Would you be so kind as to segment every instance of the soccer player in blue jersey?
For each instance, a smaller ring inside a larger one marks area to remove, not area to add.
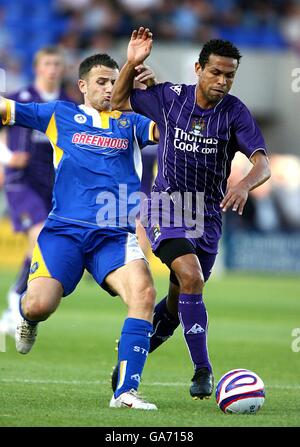
[[[265,143],[261,132],[246,106],[236,97],[229,94],[241,57],[239,50],[230,42],[221,40],[211,40],[204,45],[195,66],[195,71],[198,81],[196,85],[175,85],[169,82],[161,83],[142,92],[132,88],[136,65],[144,62],[151,52],[153,38],[149,29],[141,27],[133,32],[128,47],[127,60],[113,89],[112,106],[124,110],[133,110],[154,120],[158,125],[160,136],[158,151],[158,171],[150,201],[150,206],[156,193],[170,194],[175,205],[190,192],[191,202],[180,207],[181,212],[190,208],[195,221],[204,222],[201,232],[196,236],[190,230],[190,224],[175,225],[175,214],[171,215],[170,225],[165,225],[158,219],[153,221],[149,213],[149,205],[146,211],[146,230],[154,252],[170,269],[170,284],[168,296],[155,306],[153,323],[154,331],[150,344],[150,353],[173,334],[180,322],[194,368],[190,393],[194,399],[209,398],[213,391],[213,373],[207,347],[208,318],[203,298],[203,288],[210,275],[216,256],[221,235],[221,212],[230,209],[242,214],[249,192],[266,181],[270,176],[270,172]],[[250,173],[237,184],[227,185],[232,160],[236,151],[242,151],[254,165]],[[164,208],[160,205],[157,217],[164,218]],[[199,191],[204,198],[202,206],[198,207]],[[115,386],[114,377],[111,385]]]
[[[37,238],[52,207],[52,193],[54,177],[54,172],[52,160],[52,148],[47,137],[37,130],[15,126],[0,133],[7,150],[2,147],[0,156],[5,166],[5,174],[4,189],[10,218],[15,232],[22,232],[27,238],[27,250],[17,278],[10,288],[7,298],[8,306],[0,320],[0,330],[10,335],[14,335],[19,313],[19,299],[22,293],[26,290],[32,254]],[[10,98],[18,102],[44,102],[58,99],[63,100],[69,99],[61,87],[64,69],[63,54],[57,46],[43,47],[35,54],[34,63],[35,80],[32,84],[10,95]],[[23,163],[15,165],[14,159],[22,157],[23,152]]]
[[[155,141],[159,136],[155,123],[149,119],[134,113],[124,113],[111,109],[110,102],[112,87],[118,75],[118,64],[107,55],[99,54],[87,58],[80,64],[78,86],[84,98],[84,104],[78,106],[67,101],[54,101],[43,104],[33,103],[25,104],[5,99],[1,101],[0,110],[4,125],[17,125],[40,131],[47,135],[54,149],[55,180],[53,194],[53,207],[39,236],[33,253],[27,290],[20,302],[20,312],[23,318],[16,331],[16,347],[19,352],[25,354],[30,351],[36,337],[38,323],[48,318],[57,308],[63,296],[70,295],[80,280],[85,268],[90,272],[98,284],[112,295],[120,295],[129,310],[122,330],[119,349],[119,376],[118,385],[110,403],[110,407],[123,407],[147,410],[156,410],[156,406],[140,398],[137,391],[149,347],[155,297],[155,291],[150,272],[135,235],[135,221],[128,218],[136,203],[127,201],[127,194],[137,194],[140,188],[141,168],[141,157],[140,148]]]

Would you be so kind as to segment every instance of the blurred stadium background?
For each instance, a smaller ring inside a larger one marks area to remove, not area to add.
[[[234,367],[251,367],[273,384],[273,396],[278,405],[269,411],[270,419],[246,420],[247,425],[299,425],[290,398],[290,392],[299,393],[299,354],[293,353],[290,347],[292,328],[299,327],[300,217],[300,94],[295,87],[295,69],[300,67],[300,4],[299,0],[88,0],[0,0],[0,66],[6,71],[6,95],[32,81],[32,61],[34,53],[47,44],[57,44],[63,49],[67,66],[64,85],[75,101],[82,102],[76,87],[78,65],[82,58],[97,52],[108,52],[122,65],[130,32],[138,25],[150,26],[155,36],[154,50],[148,62],[156,72],[158,80],[188,83],[195,83],[193,67],[204,41],[218,37],[232,40],[241,50],[243,56],[232,92],[247,104],[261,126],[269,148],[272,173],[271,180],[251,194],[243,218],[227,212],[219,258],[208,288],[210,316],[216,316],[212,323],[213,359],[219,359],[215,369],[219,375]],[[44,340],[24,368],[16,359],[12,343],[8,340],[8,354],[0,358],[7,373],[1,383],[9,388],[2,396],[8,413],[15,414],[15,420],[3,419],[0,425],[45,425],[97,425],[98,416],[80,419],[75,410],[77,403],[84,406],[92,396],[93,383],[99,385],[113,362],[112,341],[119,331],[124,313],[122,306],[116,310],[108,299],[106,305],[88,299],[99,291],[87,280],[74,294],[85,302],[75,299],[68,309],[63,302],[61,313],[47,324],[49,337],[59,337],[60,355],[48,340]],[[5,293],[23,257],[25,247],[23,237],[12,233],[0,185],[0,309],[5,308]],[[152,359],[148,371],[153,367],[154,375],[146,371],[145,385],[154,379],[178,382],[180,374],[187,379],[183,361],[189,362],[181,337],[179,345],[163,349],[158,354],[160,374]],[[93,358],[92,349],[104,339],[110,348],[103,347],[103,359],[95,365],[102,373],[91,372],[93,382],[85,383],[86,396],[74,385],[71,409],[67,389],[61,395],[63,402],[58,403],[55,389],[61,378],[61,386],[70,378],[86,379],[91,371],[87,365]],[[37,410],[24,419],[18,417],[15,407],[28,412],[25,384],[29,374],[33,381],[28,383],[48,391],[44,410],[39,405],[39,391],[27,391],[37,405]],[[160,297],[164,295],[167,285],[166,269],[152,257],[151,262]],[[240,178],[249,168],[249,162],[243,156],[235,158],[231,179]],[[84,315],[92,321],[96,310],[102,315],[100,322],[106,338],[83,323]],[[179,414],[175,420],[140,419],[140,425],[183,425]],[[205,419],[201,422],[195,413],[190,425],[233,424],[219,419]],[[100,425],[120,424],[135,425],[134,418],[112,422],[105,413]],[[170,359],[182,355],[177,376],[174,367],[170,372]],[[68,334],[66,345],[60,345],[60,340],[66,336],[65,327],[68,318],[73,319]],[[69,353],[76,348],[85,352],[82,357],[69,359]],[[79,337],[80,327],[86,338],[97,337],[87,346]],[[49,374],[59,381],[46,385],[41,378]],[[57,365],[63,361],[67,366],[63,375]],[[282,402],[287,402],[285,419],[281,413]],[[14,392],[22,395],[22,403],[12,397]],[[151,388],[148,394],[154,401],[157,396]],[[49,408],[52,404],[56,414],[52,419]],[[105,392],[107,401],[110,394],[108,385]],[[287,376],[285,366],[292,365]],[[189,399],[185,390],[182,399]],[[242,425],[244,418],[235,424]]]

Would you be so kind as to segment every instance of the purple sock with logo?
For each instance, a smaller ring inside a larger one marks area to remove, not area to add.
[[[186,342],[195,368],[200,368],[205,367],[212,371],[207,348],[207,336],[208,318],[206,309],[202,298],[202,294],[179,294],[178,312],[180,321],[183,328],[184,337]]]
[[[25,258],[21,267],[17,278],[12,288],[14,290],[20,295],[24,293],[24,292],[27,288],[27,284],[30,268],[31,263],[31,259],[29,258]]]

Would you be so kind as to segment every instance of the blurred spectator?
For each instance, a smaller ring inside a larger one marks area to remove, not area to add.
[[[0,165],[0,193],[1,195],[1,190],[3,186],[4,182],[4,170],[2,165]]]
[[[281,219],[283,229],[290,231],[293,230],[300,230],[300,160],[298,157],[290,155],[273,155],[271,159],[272,179],[272,193],[274,201],[277,207],[278,213]]]
[[[21,60],[14,56],[7,54],[2,53],[0,57],[1,57],[1,61],[7,73],[6,79],[5,92],[8,93],[14,92],[18,87],[21,88],[28,84],[28,78],[23,74]]]
[[[27,63],[21,65],[24,77],[32,76],[30,69],[32,56],[37,49],[48,44],[60,44],[67,47],[70,56],[70,41],[74,48],[88,50],[89,45],[95,49],[95,42],[101,34],[108,33],[115,44],[115,39],[128,36],[134,28],[142,25],[151,27],[157,39],[170,41],[195,42],[199,43],[215,37],[232,40],[238,46],[246,46],[272,48],[281,48],[288,44],[300,51],[300,6],[298,0],[256,0],[251,2],[246,0],[166,0],[32,0],[30,14],[23,20],[29,6],[27,0],[10,0],[9,5],[4,3],[0,12],[0,48],[11,56],[20,58]]]
[[[114,10],[113,6],[113,2],[106,0],[92,0],[90,6],[83,11],[83,18],[82,25],[85,32],[96,32],[104,29],[107,30],[113,30],[117,28],[119,17],[118,13]]]
[[[138,0],[140,1],[132,0],[119,0],[119,2],[118,2],[124,9],[126,11],[130,14],[133,15],[143,10],[152,10],[152,11],[156,10],[160,7],[162,6],[163,0]]]
[[[300,54],[300,6],[299,2],[290,2],[286,9],[286,14],[282,21],[281,28],[284,36],[290,45]]]
[[[91,2],[91,0],[55,0],[55,1],[57,8],[63,12],[67,13],[68,12],[80,10],[88,8]]]
[[[272,175],[270,180],[250,193],[243,215],[239,216],[233,212],[226,213],[227,230],[231,231],[236,229],[251,230],[273,233],[271,232],[282,231],[287,232],[300,230],[300,158],[292,155],[270,155],[270,163]],[[236,183],[247,174],[251,166],[249,160],[242,154],[238,153],[233,161],[231,174],[229,179],[229,183]]]

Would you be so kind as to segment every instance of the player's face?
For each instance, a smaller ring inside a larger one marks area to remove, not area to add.
[[[220,101],[230,90],[232,86],[236,71],[238,67],[238,61],[235,59],[211,54],[203,70],[198,62],[195,65],[195,70],[198,77],[198,95],[202,98],[209,104],[213,105]]]
[[[37,77],[42,78],[44,82],[51,84],[58,84],[61,80],[63,75],[64,69],[64,65],[62,57],[58,54],[48,54],[50,55],[44,54],[46,55],[41,55],[37,62],[35,69],[36,75]]]
[[[110,104],[112,89],[115,82],[118,76],[119,72],[117,69],[113,69],[102,65],[100,66],[94,66],[90,71],[87,76],[86,80],[79,80],[79,87],[81,91],[85,96],[85,104],[98,110],[103,111],[110,110]]]

